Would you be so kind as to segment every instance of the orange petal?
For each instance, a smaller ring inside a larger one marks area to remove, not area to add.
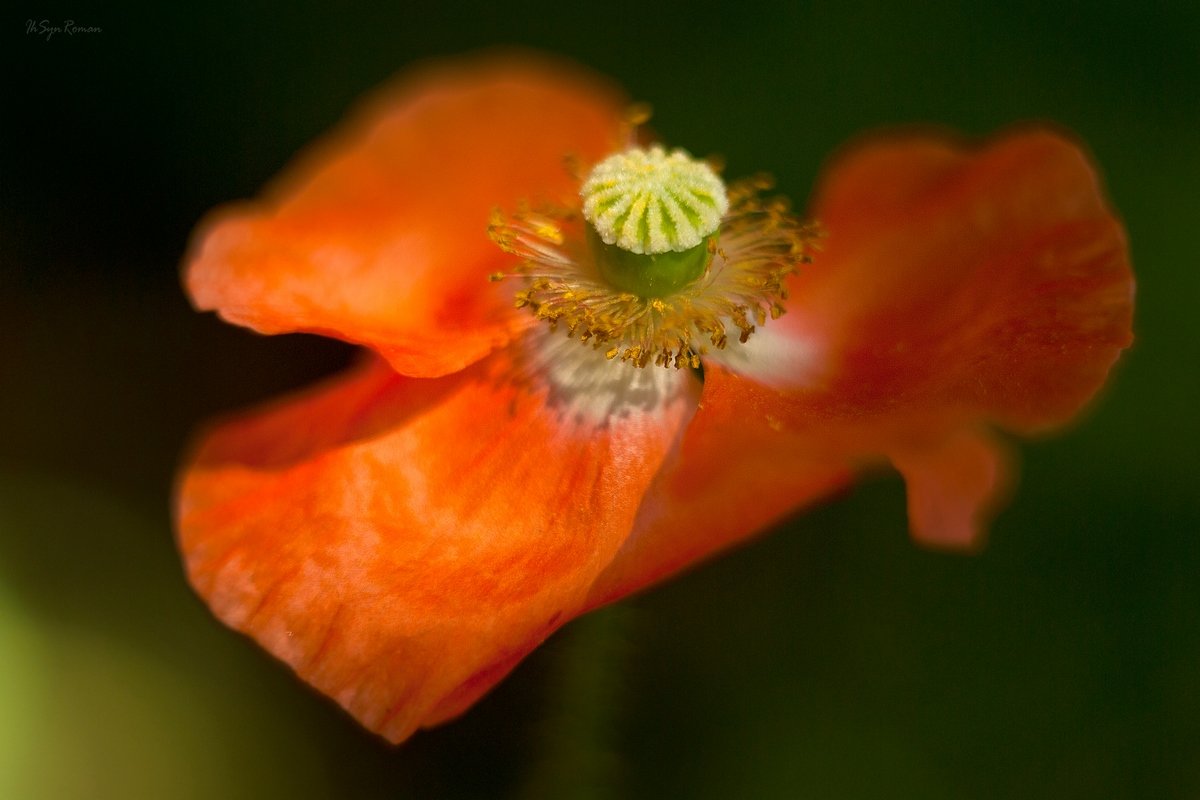
[[[877,141],[850,152],[834,165],[817,195],[815,215],[830,232],[822,250],[794,283],[788,316],[767,326],[773,337],[758,355],[707,361],[702,403],[681,444],[682,458],[668,462],[643,505],[635,532],[593,593],[592,603],[604,602],[661,579],[696,560],[744,539],[799,504],[810,502],[844,484],[855,469],[892,460],[908,481],[910,525],[918,540],[942,546],[969,546],[979,541],[984,523],[1007,483],[1006,462],[982,429],[988,422],[1025,432],[1065,423],[1097,391],[1120,351],[1131,342],[1132,283],[1123,231],[1103,202],[1094,171],[1077,147],[1056,134],[1035,130],[1010,135],[977,152],[943,140],[914,137]],[[781,362],[795,373],[789,383],[777,368]]]
[[[753,413],[742,404],[737,392],[709,388],[715,374],[722,373],[735,383],[743,379],[718,367],[707,367],[703,401],[687,429],[679,450],[670,456],[647,493],[628,541],[597,581],[589,598],[589,607],[598,607],[659,581],[700,560],[765,529],[791,511],[822,498],[848,484],[853,476],[853,463],[823,438],[782,431],[774,417]]]
[[[525,377],[506,349],[457,374],[438,379],[406,379],[375,360],[320,388],[264,411],[224,423],[208,434],[182,474],[177,505],[179,538],[192,584],[224,622],[249,634],[368,726],[394,742],[463,711],[550,633],[582,610],[587,590],[630,532],[637,505],[695,402],[683,393],[653,407],[630,406],[595,424],[569,412],[535,374]]]
[[[846,154],[829,170],[812,211],[830,232],[823,252],[794,282],[788,330],[819,342],[825,361],[825,387],[796,395],[802,406],[816,403],[837,414],[889,414],[897,409],[996,421],[1016,430],[1029,431],[1064,423],[1098,390],[1120,351],[1130,343],[1133,286],[1123,229],[1104,203],[1095,172],[1077,146],[1053,132],[1032,130],[1004,136],[978,152],[946,142],[913,137],[879,141]]]
[[[950,438],[931,447],[893,453],[892,461],[906,481],[908,500],[908,516],[913,537],[926,545],[954,549],[968,549],[980,546],[989,514],[1003,497],[1011,471],[1002,450],[988,435],[963,430],[955,432]]]
[[[569,156],[592,161],[612,149],[625,103],[616,90],[575,66],[533,56],[507,54],[428,66],[380,94],[329,138],[294,165],[257,201],[222,209],[200,227],[185,266],[185,283],[196,306],[263,333],[314,332],[373,347],[405,375],[436,376],[460,369],[510,339],[526,319],[511,313],[511,293],[488,286],[486,276],[505,264],[505,257],[487,237],[489,214],[496,207],[515,207],[520,201],[558,201],[575,190],[564,161]]]

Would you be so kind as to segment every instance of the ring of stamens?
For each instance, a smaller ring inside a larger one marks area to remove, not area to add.
[[[568,336],[604,352],[605,357],[639,367],[699,367],[701,355],[726,348],[733,339],[744,344],[760,325],[785,313],[786,278],[809,259],[819,229],[792,216],[784,198],[763,198],[761,193],[772,186],[769,179],[761,177],[732,184],[728,189],[729,211],[721,218],[717,235],[706,243],[711,257],[703,276],[664,297],[644,297],[614,288],[599,272],[594,254],[588,249],[580,211],[572,208],[524,208],[511,215],[493,212],[488,235],[504,250],[522,260],[511,272],[492,274],[491,279],[521,278],[524,286],[516,292],[515,306],[526,309],[555,329],[565,329]]]

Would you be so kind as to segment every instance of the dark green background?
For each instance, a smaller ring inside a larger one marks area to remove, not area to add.
[[[754,797],[881,798],[1195,797],[1200,794],[1200,424],[1200,335],[1200,5],[1091,3],[745,3],[737,12],[684,5],[564,2],[538,5],[349,4],[333,12],[310,3],[89,10],[34,4],[0,21],[0,66],[4,67],[0,158],[0,797]],[[177,266],[194,221],[215,204],[254,194],[301,147],[333,125],[358,96],[416,59],[513,42],[563,53],[610,75],[656,108],[655,126],[671,143],[726,156],[730,175],[766,170],[801,204],[825,156],[851,135],[894,123],[929,122],[980,135],[1021,120],[1055,120],[1088,142],[1128,228],[1138,280],[1137,342],[1090,413],[1072,432],[1023,447],[1022,486],[979,557],[922,552],[907,541],[901,481],[881,475],[747,547],[633,601],[567,627],[465,718],[392,749],[367,733],[243,639],[215,624],[185,586],[171,540],[168,499],[175,462],[191,429],[204,418],[301,385],[346,363],[350,348],[306,336],[262,338],[191,312],[178,287]],[[27,18],[101,26],[100,34],[43,40],[24,31]]]

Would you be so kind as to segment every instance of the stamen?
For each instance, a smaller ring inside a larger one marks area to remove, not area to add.
[[[758,177],[721,189],[726,204],[713,229],[703,234],[697,245],[704,266],[694,278],[658,296],[614,285],[604,250],[588,242],[603,236],[571,209],[523,210],[507,218],[497,211],[488,227],[490,236],[502,249],[523,259],[511,274],[495,274],[492,278],[523,277],[525,284],[514,301],[554,328],[564,327],[568,336],[590,345],[610,360],[637,366],[698,367],[704,353],[729,347],[731,337],[743,343],[761,326],[785,313],[786,278],[808,259],[819,230],[792,217],[784,201],[759,197],[770,182]],[[668,208],[657,220],[665,228],[672,213]],[[682,213],[697,232],[706,227]]]

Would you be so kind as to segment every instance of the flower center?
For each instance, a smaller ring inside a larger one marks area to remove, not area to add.
[[[645,298],[667,296],[703,275],[711,256],[706,242],[717,230],[728,205],[725,186],[709,165],[677,149],[668,155],[660,145],[645,150],[634,148],[612,155],[595,166],[580,190],[583,215],[589,224],[588,237],[600,274],[615,287]]]
[[[581,207],[522,210],[508,217],[496,211],[488,231],[501,248],[523,259],[511,274],[497,273],[491,278],[524,277],[524,287],[516,293],[517,308],[526,308],[553,328],[564,326],[569,336],[604,351],[605,357],[638,366],[698,367],[704,353],[746,340],[760,326],[784,313],[785,281],[801,262],[807,261],[816,230],[789,215],[785,201],[760,198],[770,182],[759,179],[726,186],[709,165],[681,151],[654,146],[648,149],[632,148],[606,158],[594,167],[580,188]]]

